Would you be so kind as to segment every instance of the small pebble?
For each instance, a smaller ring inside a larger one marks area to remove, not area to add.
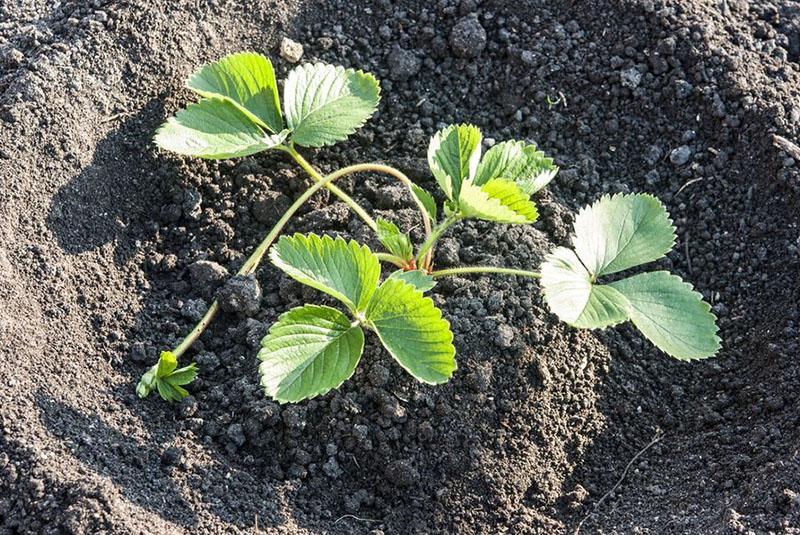
[[[303,46],[299,43],[285,36],[280,43],[280,56],[285,60],[291,63],[298,63],[304,54]]]

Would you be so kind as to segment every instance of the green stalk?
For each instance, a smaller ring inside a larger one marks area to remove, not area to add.
[[[467,274],[486,273],[513,275],[521,276],[539,279],[541,278],[541,273],[532,271],[518,269],[489,266],[470,266],[468,267],[463,267],[439,270],[431,272],[430,275],[435,278],[447,276]]]
[[[372,164],[358,164],[343,168],[325,177],[321,177],[318,181],[297,198],[241,267],[236,275],[250,275],[256,270],[264,255],[289,220],[297,211],[311,196],[322,188],[331,186],[333,181],[350,174],[361,172],[368,172],[373,170]],[[180,343],[172,352],[179,358],[199,337],[213,320],[219,309],[218,301],[214,300],[206,313],[196,326]]]
[[[416,259],[417,265],[421,267],[427,267],[423,262],[430,251],[431,253],[434,246],[439,239],[447,229],[462,218],[461,214],[456,213],[450,215],[434,228],[430,234],[420,247]]]
[[[401,268],[405,267],[406,263],[403,258],[389,253],[377,252],[379,253],[374,253],[377,258],[381,261],[388,262],[393,264]]]
[[[345,203],[375,232],[377,232],[377,226],[374,220],[352,197],[333,184],[330,183],[325,186]],[[318,183],[323,180],[323,176],[304,158],[295,149],[291,144],[287,146],[279,146],[278,148],[290,154],[294,159],[306,172],[309,176]]]

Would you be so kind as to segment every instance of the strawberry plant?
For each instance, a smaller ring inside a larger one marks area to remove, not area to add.
[[[267,395],[280,402],[297,402],[335,389],[352,375],[363,353],[365,331],[372,331],[397,363],[418,380],[432,385],[446,382],[457,368],[449,323],[426,294],[441,277],[482,273],[540,278],[545,302],[556,317],[577,328],[600,329],[629,321],[658,348],[677,359],[688,360],[713,356],[721,346],[714,317],[699,292],[668,271],[649,271],[622,278],[618,274],[664,257],[675,244],[675,230],[665,208],[656,198],[646,194],[606,196],[577,213],[570,247],[558,246],[549,253],[539,271],[511,267],[475,266],[435,269],[433,249],[449,228],[468,217],[501,224],[531,224],[539,215],[532,196],[548,184],[559,169],[532,144],[514,140],[497,143],[483,154],[481,131],[473,125],[453,125],[434,133],[427,152],[429,167],[445,199],[442,204],[398,170],[382,164],[355,164],[323,176],[297,151],[298,147],[321,147],[346,139],[374,113],[379,99],[378,82],[368,73],[317,63],[292,69],[284,84],[282,109],[271,61],[250,52],[228,56],[197,71],[186,85],[203,98],[174,115],[157,131],[156,145],[179,154],[215,159],[244,156],[267,150],[280,150],[291,156],[316,182],[300,195],[239,270],[239,274],[252,275],[268,250],[272,263],[295,280],[335,298],[344,310],[310,303],[287,311],[271,327],[259,351],[261,383]],[[375,220],[352,198],[333,183],[337,178],[359,172],[386,173],[403,183],[419,210],[425,239],[414,245],[409,234],[385,218]],[[324,186],[346,203],[375,234],[384,251],[374,252],[364,244],[315,234],[284,236],[272,245],[288,221],[307,199]],[[177,400],[187,394],[183,387],[197,375],[193,365],[177,370],[177,360],[212,321],[219,307],[216,300],[194,330],[173,351],[166,351],[142,379],[137,390],[142,398],[155,389],[166,400]],[[382,280],[381,262],[395,266]]]

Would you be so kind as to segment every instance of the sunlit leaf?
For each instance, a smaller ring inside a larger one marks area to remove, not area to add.
[[[480,187],[491,180],[499,178],[516,183],[522,192],[531,195],[541,189],[549,183],[558,171],[551,158],[547,157],[543,152],[537,150],[535,146],[521,141],[512,140],[499,143],[490,148],[483,157],[477,169],[474,183]]]
[[[456,368],[455,349],[452,343],[453,335],[447,322],[430,298],[424,296],[422,292],[410,284],[397,278],[388,278],[378,289],[369,305],[365,314],[368,324],[375,330],[384,346],[400,365],[420,381],[435,384],[446,382],[452,375]]]
[[[619,194],[612,196],[605,196],[593,204],[581,210],[576,217],[574,225],[574,246],[577,254],[592,276],[597,277],[614,273],[661,258],[673,247],[675,240],[674,228],[665,207],[655,197],[645,194]]]
[[[449,199],[455,201],[459,198],[462,182],[474,177],[480,159],[482,134],[479,129],[472,125],[463,124],[459,125],[452,125],[437,132],[430,141],[428,152],[428,163],[438,183]]]
[[[159,147],[180,154],[209,159],[221,159],[245,156],[275,147],[286,138],[286,132],[272,136],[266,135],[262,129],[250,119],[231,101],[214,97],[204,99],[179,111],[158,129],[154,141]]]
[[[377,230],[377,236],[382,245],[392,254],[405,260],[409,260],[413,258],[413,250],[410,238],[408,233],[403,233],[394,223],[383,218],[376,218]]]
[[[293,142],[299,145],[309,147],[319,147],[332,144],[345,139],[363,125],[374,113],[378,105],[380,90],[377,80],[369,73],[320,63],[299,65],[289,73],[284,86],[284,108],[288,127],[293,130],[292,137]]]
[[[626,297],[630,304],[629,310],[631,319],[636,327],[656,346],[673,357],[684,360],[706,358],[714,355],[720,348],[720,339],[717,335],[718,329],[709,305],[703,300],[701,294],[693,290],[692,286],[666,271],[657,271],[632,276],[609,284]]]
[[[253,52],[242,52],[226,56],[218,61],[205,65],[187,80],[187,87],[204,97],[218,97],[228,99],[236,105],[254,122],[278,134],[284,129],[283,120],[281,116],[278,89],[272,64],[270,60],[264,56]]]
[[[474,185],[471,181],[463,182],[459,202],[460,211],[466,216],[495,222],[517,224],[530,223],[536,220],[538,214],[534,203],[530,200],[528,195],[521,191],[515,183],[501,179],[493,179],[481,186]]]
[[[627,301],[621,293],[612,287],[593,284],[587,271],[573,251],[563,247],[558,247],[547,256],[541,270],[541,281],[545,299],[550,309],[563,321],[575,327],[584,328],[603,328],[623,322],[629,318]]]
[[[341,238],[334,239],[329,236],[295,234],[291,237],[284,236],[272,247],[270,255],[272,262],[295,280],[324,292],[340,300],[353,310],[363,310],[366,306],[375,290],[380,274],[379,259],[365,246],[361,246],[355,241],[347,242]]]
[[[269,396],[280,402],[295,402],[317,396],[338,387],[352,375],[363,351],[364,337],[361,327],[352,323],[344,314],[330,307],[307,305],[285,312],[272,327],[262,342],[262,347],[259,352],[261,384]]]

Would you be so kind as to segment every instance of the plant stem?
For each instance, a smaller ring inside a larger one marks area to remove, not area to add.
[[[421,245],[417,255],[417,265],[421,267],[428,267],[424,261],[429,252],[432,252],[434,246],[438,240],[447,229],[461,219],[463,217],[458,213],[450,215],[434,228],[423,244]]]
[[[434,271],[429,274],[435,278],[464,274],[489,273],[515,275],[533,278],[541,279],[541,273],[532,271],[518,269],[489,266],[468,266]]]
[[[333,184],[327,184],[326,187],[344,202],[375,232],[377,232],[377,226],[373,218],[349,195]],[[323,180],[323,176],[301,155],[295,150],[294,145],[290,145],[277,147],[291,155],[294,159],[306,172],[309,176],[318,183]]]
[[[289,220],[306,201],[321,188],[330,186],[332,182],[344,176],[358,172],[371,171],[371,164],[357,164],[340,169],[326,177],[322,177],[299,197],[293,203],[241,267],[236,275],[250,275],[256,270],[264,255]],[[218,301],[214,300],[206,313],[196,326],[180,343],[172,352],[179,358],[195,342],[213,320],[219,309]]]
[[[377,252],[379,253],[374,253],[377,258],[381,261],[388,262],[393,264],[401,268],[403,268],[406,264],[403,258],[398,256],[387,253]]]

